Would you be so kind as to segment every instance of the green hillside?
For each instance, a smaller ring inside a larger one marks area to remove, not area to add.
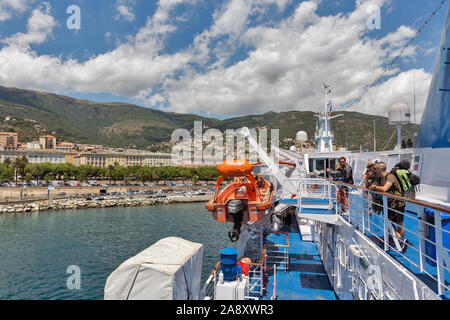
[[[99,103],[47,93],[21,89],[0,87],[0,131],[15,131],[19,133],[20,141],[25,142],[37,139],[42,133],[54,133],[60,141],[69,141],[79,143],[101,144],[113,147],[130,147],[153,150],[170,150],[170,136],[174,129],[181,128],[192,130],[195,121],[202,121],[205,126],[218,129],[223,132],[227,129],[238,129],[244,126],[255,128],[280,129],[281,146],[286,147],[292,144],[287,138],[294,138],[297,131],[303,130],[308,133],[310,143],[314,145],[313,141],[316,122],[313,112],[292,111],[279,113],[275,112],[221,120],[189,114],[170,113],[123,103]],[[342,112],[344,116],[332,121],[331,125],[335,135],[338,147],[347,147],[353,151],[361,147],[373,149],[373,121],[376,120],[377,145],[379,150],[387,142],[396,129],[388,124],[387,118],[354,112]],[[405,127],[405,134],[409,137],[418,130],[418,126],[410,124]],[[16,120],[3,121],[8,116]],[[386,148],[393,148],[393,140]]]

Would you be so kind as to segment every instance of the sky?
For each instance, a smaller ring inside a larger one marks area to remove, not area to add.
[[[416,34],[418,29],[439,5],[441,0],[161,0],[61,0],[49,1],[27,0],[0,0],[0,85],[55,93],[102,102],[119,101],[170,112],[190,113],[219,118],[296,110],[320,111],[324,106],[323,82],[327,81],[332,90],[331,97],[334,110],[342,110],[361,95],[367,85],[373,82]],[[420,122],[430,84],[447,9],[447,2],[384,78],[346,110],[386,116],[390,106],[399,102],[407,103],[413,111],[414,87],[416,92],[416,123]]]

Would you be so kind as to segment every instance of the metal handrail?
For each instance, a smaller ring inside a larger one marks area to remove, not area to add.
[[[276,264],[273,265],[274,275],[273,292],[271,299],[271,300],[275,300],[277,296],[277,271]]]
[[[288,270],[289,266],[289,259],[288,250],[290,246],[289,233],[285,232],[281,232],[279,233],[284,233],[286,237],[286,243],[285,245],[279,244],[270,244],[268,243],[264,244],[264,248],[265,254],[269,257],[267,253],[269,248],[281,248],[281,251],[280,251],[278,256],[273,256],[274,253],[272,252],[271,260],[279,259],[279,265],[282,265],[284,271]]]
[[[450,272],[450,249],[443,246],[442,237],[443,233],[450,234],[450,231],[442,229],[441,212],[450,213],[450,209],[438,205],[432,204],[422,201],[401,197],[387,193],[374,191],[358,186],[336,182],[337,185],[345,186],[351,189],[357,189],[363,191],[359,193],[348,192],[349,206],[360,206],[360,210],[349,210],[348,221],[359,229],[362,229],[363,234],[369,233],[384,243],[384,250],[389,251],[397,247],[398,240],[395,234],[393,226],[400,227],[410,234],[416,236],[419,241],[419,249],[405,243],[410,248],[419,253],[419,261],[412,261],[415,259],[396,249],[400,256],[422,272],[426,274],[437,283],[438,291],[438,295],[444,295],[446,290],[450,290],[449,286],[446,284],[445,271]],[[407,228],[389,220],[388,211],[394,212],[413,220],[418,224],[417,231]],[[388,203],[388,199],[395,199],[405,202],[405,209],[407,202],[418,206],[417,213],[409,211],[409,213],[416,214],[417,217],[389,207]],[[381,215],[383,222],[382,226],[376,224],[369,209],[375,206],[382,209]],[[425,267],[425,259],[428,259],[436,263],[436,276],[427,271]],[[429,257],[425,251],[425,242],[434,245],[436,252],[436,258]],[[435,211],[433,224],[425,220],[424,208],[429,208]],[[425,226],[434,228],[435,232],[435,242],[425,236]],[[374,202],[369,195],[377,195],[382,197],[382,204]],[[383,231],[383,235],[378,236],[375,232],[372,232],[371,227],[376,227],[379,231]],[[391,232],[395,247],[389,243],[389,234]],[[357,201],[352,201],[356,197]]]
[[[365,191],[382,196],[386,196],[390,198],[408,202],[418,205],[428,207],[428,208],[442,212],[449,213],[450,215],[450,208],[445,207],[440,205],[420,200],[406,198],[388,193],[378,191],[374,191],[358,185],[354,185],[338,181],[336,181],[330,180],[333,182],[331,183],[363,191]],[[331,181],[327,179],[323,179],[329,181]]]
[[[201,293],[200,300],[204,300],[207,298],[215,299],[215,287],[217,275],[217,273],[220,267],[221,263],[222,262],[217,262],[213,268],[210,274],[210,275],[200,291]],[[213,285],[211,288],[211,284]]]

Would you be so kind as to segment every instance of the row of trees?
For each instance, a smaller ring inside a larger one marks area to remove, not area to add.
[[[3,164],[0,164],[0,179],[1,183],[15,181],[30,182],[31,180],[44,181],[58,180],[66,182],[73,180],[77,180],[83,182],[93,179],[109,179],[110,182],[135,180],[143,182],[165,180],[191,180],[195,182],[199,180],[215,180],[219,175],[215,167],[209,166],[194,167],[190,168],[170,166],[162,167],[150,167],[134,166],[126,167],[115,165],[110,165],[106,168],[101,168],[85,165],[77,166],[65,163],[61,164],[42,163],[40,164],[30,164],[25,156],[12,161],[6,159]]]

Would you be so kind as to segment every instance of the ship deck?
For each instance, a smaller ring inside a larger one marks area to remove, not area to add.
[[[289,236],[289,246],[288,250],[289,256],[289,266],[287,271],[283,271],[281,266],[277,267],[276,274],[276,300],[337,300],[315,245],[313,242],[303,241],[296,221],[294,220],[290,228],[284,227],[277,233],[271,233],[266,236],[265,240],[265,244],[277,244],[282,245],[286,244],[286,232]],[[266,287],[265,293],[263,299],[271,299],[274,288],[274,270],[269,268],[271,268],[270,255],[267,262],[268,277],[265,281]]]

